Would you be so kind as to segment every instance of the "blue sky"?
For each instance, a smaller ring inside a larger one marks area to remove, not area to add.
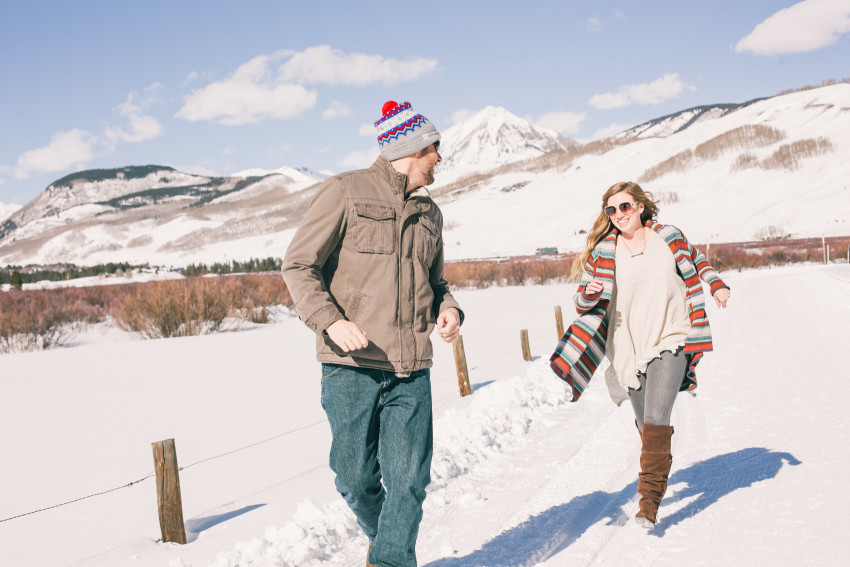
[[[675,111],[703,104],[739,102],[850,75],[850,0],[738,0],[570,1],[442,1],[421,2],[251,1],[2,1],[0,17],[0,202],[25,204],[55,180],[76,170],[150,164],[169,165],[184,171],[223,175],[250,168],[274,169],[284,165],[334,171],[367,165],[377,152],[372,126],[385,100],[406,100],[443,130],[470,113],[492,104],[584,142]]]

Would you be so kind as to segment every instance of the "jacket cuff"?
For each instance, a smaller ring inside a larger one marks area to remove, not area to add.
[[[445,299],[441,304],[439,308],[438,314],[450,308],[454,308],[458,311],[459,315],[460,323],[462,325],[465,317],[464,313],[457,302],[452,299]]]
[[[582,297],[586,302],[591,303],[597,301],[603,293],[603,291],[601,288],[598,292],[591,294],[586,293],[586,286],[581,292]]]
[[[317,334],[324,332],[327,328],[329,326],[336,321],[344,318],[343,314],[333,305],[327,305],[308,318],[305,322],[306,325]]]
[[[597,292],[589,295],[585,293],[586,287],[581,289],[581,291],[576,294],[575,299],[576,307],[579,312],[583,313],[588,311],[596,305],[603,294],[603,289]]]
[[[717,291],[722,288],[730,289],[729,286],[724,283],[721,279],[718,278],[709,284],[711,296]]]

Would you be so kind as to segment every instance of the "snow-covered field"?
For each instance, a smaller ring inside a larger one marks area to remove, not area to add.
[[[701,362],[697,397],[681,393],[674,412],[674,465],[658,526],[648,533],[633,523],[639,445],[630,408],[613,406],[599,377],[577,404],[565,402],[565,386],[548,370],[547,359],[557,341],[552,306],[563,305],[566,320],[572,315],[570,284],[456,292],[468,316],[463,333],[474,394],[460,399],[450,347],[440,343],[432,375],[435,404],[435,459],[418,548],[419,564],[426,567],[640,565],[764,565],[850,565],[848,413],[842,394],[850,312],[850,266],[846,265],[806,265],[722,274],[733,290],[728,310],[708,306],[717,350]],[[313,356],[313,335],[295,318],[283,314],[275,324],[208,336],[142,342],[106,325],[89,330],[66,349],[0,356],[0,455],[0,563],[17,567],[78,565],[88,567],[363,566],[367,544],[335,490],[326,462],[330,436],[319,401],[319,370]],[[176,439],[188,545],[157,543],[159,532],[150,442]],[[535,361],[521,361],[519,333],[528,328]],[[8,518],[117,488],[111,492],[13,519]]]

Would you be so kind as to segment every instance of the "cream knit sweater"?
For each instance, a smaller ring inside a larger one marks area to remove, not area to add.
[[[622,238],[618,240],[615,259],[616,264],[615,283],[610,331],[613,336],[609,338],[606,355],[611,361],[620,383],[624,388],[639,388],[637,372],[644,373],[649,362],[665,351],[674,351],[685,344],[690,328],[686,304],[685,284],[677,272],[673,254],[663,239],[652,230],[643,227],[646,244],[645,248],[629,250]]]

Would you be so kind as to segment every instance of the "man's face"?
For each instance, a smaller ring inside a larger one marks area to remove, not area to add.
[[[417,168],[421,175],[423,181],[422,185],[429,185],[434,183],[434,171],[435,165],[441,161],[441,157],[437,150],[436,145],[432,144],[421,151],[419,156],[417,159]]]

